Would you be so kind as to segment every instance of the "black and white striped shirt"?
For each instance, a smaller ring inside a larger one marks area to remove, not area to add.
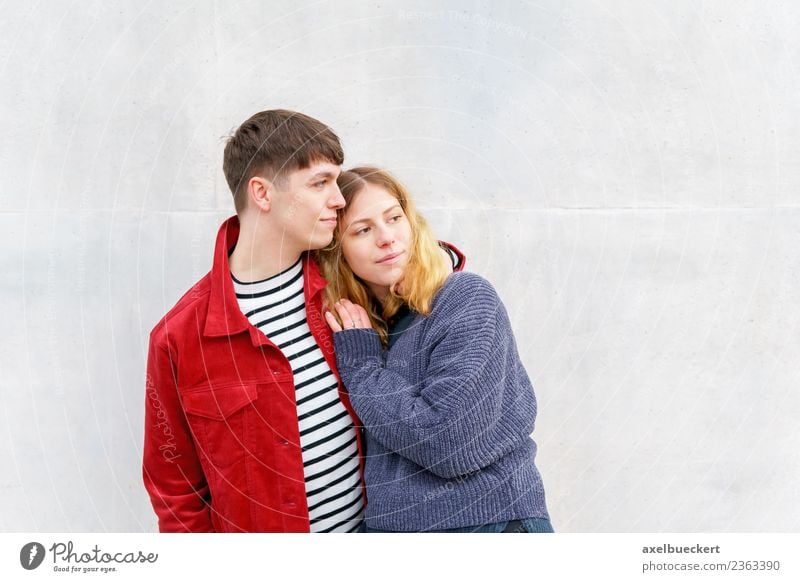
[[[298,260],[292,267],[265,280],[245,284],[233,277],[234,288],[239,305],[246,317],[280,348],[292,367],[295,386],[298,418],[311,532],[348,532],[357,530],[363,518],[364,507],[361,489],[360,467],[356,439],[356,429],[338,394],[336,378],[327,363],[307,324],[302,261]]]

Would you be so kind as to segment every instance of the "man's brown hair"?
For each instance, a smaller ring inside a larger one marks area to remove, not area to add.
[[[268,110],[257,113],[244,122],[229,139],[224,150],[223,170],[228,184],[233,194],[236,211],[240,213],[246,206],[246,191],[249,180],[254,176],[261,175],[272,181],[280,181],[293,171],[307,168],[314,162],[327,161],[341,166],[345,157],[338,137],[329,127],[317,120],[301,113],[285,110]]]

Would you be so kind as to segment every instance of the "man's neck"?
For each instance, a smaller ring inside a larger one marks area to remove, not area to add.
[[[269,230],[262,228],[255,232],[242,226],[236,246],[229,258],[230,269],[233,276],[239,281],[248,282],[263,280],[286,270],[298,261],[302,251],[287,246],[285,239],[281,240],[281,236],[275,237],[269,236]]]

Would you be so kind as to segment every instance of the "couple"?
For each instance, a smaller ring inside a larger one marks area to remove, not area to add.
[[[256,114],[239,127],[225,147],[223,167],[238,213],[219,229],[211,272],[189,290],[151,331],[148,359],[143,473],[145,484],[163,532],[293,532],[422,531],[552,532],[531,438],[536,410],[533,390],[518,355],[506,311],[491,285],[479,276],[461,271],[465,258],[452,246],[438,244],[401,184],[386,171],[362,166],[342,173],[343,153],[338,137],[323,123],[298,113],[274,109]]]

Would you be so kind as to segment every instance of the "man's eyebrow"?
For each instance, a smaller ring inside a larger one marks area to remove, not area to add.
[[[320,178],[334,178],[335,176],[333,172],[326,170],[315,173],[307,180],[310,182],[316,180]]]

